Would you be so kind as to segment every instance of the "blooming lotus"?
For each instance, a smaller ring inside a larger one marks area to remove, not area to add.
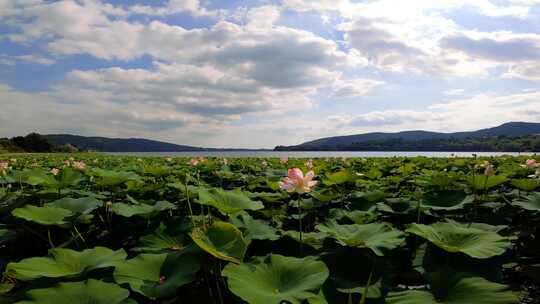
[[[187,163],[188,165],[193,166],[197,166],[199,162],[196,158],[194,158],[190,159]]]
[[[2,175],[6,173],[6,172],[9,168],[9,163],[7,162],[0,162],[0,172]]]
[[[81,171],[85,169],[86,167],[86,165],[84,161],[74,161],[73,164],[73,168],[77,169],[75,170],[79,170]]]
[[[55,168],[54,168],[50,170],[50,173],[54,175],[55,176],[57,176],[59,174],[60,170],[61,169]]]
[[[288,176],[283,179],[279,184],[281,189],[283,189],[289,192],[294,192],[302,194],[302,193],[309,192],[318,182],[313,180],[315,175],[313,171],[307,172],[305,177],[301,169],[297,168],[293,168],[288,170]]]
[[[288,157],[284,156],[282,157],[280,157],[280,162],[281,164],[285,164],[288,163]]]
[[[520,165],[524,168],[527,168],[532,169],[538,167],[539,165],[535,159],[527,159],[524,165]]]
[[[488,176],[492,176],[495,175],[495,169],[493,165],[490,164],[486,166],[484,171],[484,175]]]
[[[268,162],[263,160],[261,163],[262,167],[267,167],[268,166]]]
[[[308,170],[312,170],[314,166],[313,164],[313,160],[311,159],[309,159],[306,163],[305,161],[305,165]]]

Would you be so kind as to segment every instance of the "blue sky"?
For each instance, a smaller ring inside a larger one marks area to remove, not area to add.
[[[220,147],[271,147],[281,144],[288,145],[327,136],[379,131],[422,129],[438,131],[462,131],[494,126],[509,121],[540,121],[540,0],[426,0],[404,1],[382,0],[362,1],[342,0],[220,1],[200,0],[120,1],[81,0],[77,1],[0,0],[0,136],[14,136],[34,131],[42,133],[68,133],[117,137],[143,137],[190,145]]]

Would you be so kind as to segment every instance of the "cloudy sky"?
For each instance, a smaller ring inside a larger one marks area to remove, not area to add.
[[[472,130],[511,121],[540,121],[540,0],[374,0],[370,1],[338,0],[174,0],[116,1],[82,0],[56,1],[34,0],[0,0],[0,137],[26,134],[30,132],[149,138],[190,145],[221,147],[272,147],[279,144],[294,144],[325,136],[411,129],[442,131]]]

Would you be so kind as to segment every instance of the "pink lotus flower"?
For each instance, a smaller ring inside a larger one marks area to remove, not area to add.
[[[484,175],[488,176],[492,176],[495,175],[495,169],[493,165],[489,164],[488,164],[485,166]]]
[[[64,166],[71,166],[71,162],[69,160],[65,160],[64,162],[63,160]]]
[[[284,156],[282,157],[280,157],[280,163],[283,164],[287,164],[288,162],[288,157]]]
[[[305,165],[308,170],[312,170],[314,167],[312,159],[309,159],[306,163],[305,161]]]
[[[288,176],[284,178],[282,182],[279,183],[280,188],[285,190],[290,193],[295,192],[302,194],[303,193],[308,192],[319,182],[311,180],[316,176],[313,171],[307,172],[305,177],[301,169],[297,168],[293,168],[288,170]]]
[[[84,161],[74,161],[73,164],[73,168],[77,169],[75,170],[79,170],[81,171],[85,169],[86,167],[86,165]]]
[[[59,174],[60,170],[61,169],[55,168],[54,168],[50,170],[50,173],[54,175],[55,176],[57,176]]]
[[[525,165],[530,168],[537,167],[538,165],[537,161],[534,159],[527,159]]]
[[[9,163],[7,162],[0,162],[0,172],[3,176],[9,168]]]
[[[187,163],[188,165],[193,166],[197,166],[200,162],[197,158],[194,158],[190,159]]]

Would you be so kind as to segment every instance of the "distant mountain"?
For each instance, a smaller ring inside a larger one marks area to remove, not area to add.
[[[283,151],[310,151],[314,150],[335,151],[374,151],[379,150],[383,151],[398,150],[410,151],[414,150],[419,151],[500,151],[500,149],[522,150],[530,150],[531,146],[524,146],[520,143],[516,143],[518,137],[531,137],[533,141],[540,136],[540,123],[516,122],[510,122],[496,127],[467,132],[444,133],[424,131],[406,131],[394,133],[385,133],[379,132],[345,136],[328,137],[307,142],[294,146],[278,146],[274,150]]]
[[[129,138],[125,139],[119,138],[91,137],[63,134],[59,134],[55,135],[44,135],[52,145],[59,146],[63,146],[69,144],[74,146],[81,150],[88,151],[117,152],[171,152],[194,151],[203,151],[208,149],[196,147],[175,144],[164,142],[145,139],[133,138]]]

